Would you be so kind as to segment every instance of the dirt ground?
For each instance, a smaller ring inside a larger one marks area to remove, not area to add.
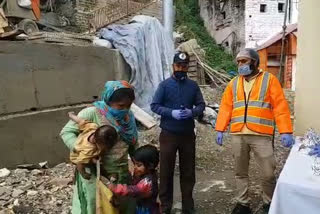
[[[73,167],[69,164],[63,163],[51,169],[20,170],[20,169],[12,170],[9,175],[0,179],[0,214],[15,213],[28,214],[26,213],[39,214],[66,214],[70,213],[72,190]],[[196,124],[197,141],[196,162],[196,173],[197,181],[195,187],[194,196],[197,213],[202,214],[226,214],[230,213],[234,205],[235,183],[233,169],[234,164],[231,152],[230,140],[230,136],[226,135],[224,139],[224,145],[221,147],[215,144],[215,133],[211,126],[197,123]],[[257,209],[260,203],[259,170],[252,157],[250,164],[250,196],[252,199],[252,208]],[[275,155],[277,163],[277,177],[281,170],[287,157],[289,150],[281,146],[278,133],[275,142]],[[150,130],[141,130],[139,138],[141,144],[151,143],[157,145],[160,128],[157,127]],[[222,91],[204,87],[203,94],[208,104],[220,103]],[[179,171],[177,162],[177,169],[175,174],[174,213],[178,214],[181,210],[179,183]],[[293,110],[293,104],[294,94],[287,93],[291,109]],[[11,210],[11,212],[3,211],[6,209]]]
[[[216,133],[210,125],[205,125],[196,123],[197,142],[196,151],[196,175],[197,181],[195,187],[194,196],[197,213],[202,214],[226,214],[230,213],[234,205],[235,186],[235,182],[233,170],[234,162],[231,152],[230,135],[226,134],[224,138],[224,143],[222,147],[218,146],[215,142]],[[257,210],[261,205],[259,172],[258,167],[255,163],[253,155],[251,158],[249,174],[250,180],[250,186],[249,190],[252,201],[252,209]],[[275,155],[277,164],[276,175],[278,176],[284,164],[289,152],[289,150],[283,147],[280,142],[280,138],[278,133],[276,133],[275,146]],[[205,86],[202,91],[207,104],[221,103],[222,90],[213,89]],[[175,182],[174,201],[177,201],[174,205],[174,213],[180,213],[181,205],[179,182],[178,162],[175,177]],[[142,143],[146,143],[150,142],[157,143],[160,130],[159,128],[148,131],[142,132],[140,139],[144,139]],[[293,110],[294,94],[291,92],[286,92],[286,96],[289,101],[290,107],[293,115]]]

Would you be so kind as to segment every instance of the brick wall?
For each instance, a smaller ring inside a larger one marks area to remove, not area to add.
[[[287,57],[285,70],[284,73],[284,88],[289,89],[293,88],[292,87],[292,67],[293,59],[292,55],[288,55]]]

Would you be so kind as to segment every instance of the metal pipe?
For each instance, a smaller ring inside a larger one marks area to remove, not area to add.
[[[285,40],[286,34],[287,22],[288,8],[289,4],[289,0],[286,0],[285,7],[284,21],[283,28],[282,40],[281,51],[280,64],[279,79],[281,84],[284,84],[284,70],[285,52]]]
[[[168,33],[169,33],[172,38],[173,36],[173,23],[174,17],[173,4],[173,0],[163,0],[163,23],[164,27]]]
[[[289,3],[290,0],[286,0],[285,7],[284,21],[283,26],[282,42],[281,47],[280,63],[279,80],[282,85],[284,85],[284,68],[285,50],[285,41],[286,33],[287,23],[287,19]],[[274,123],[273,129],[274,128],[272,140],[272,145],[274,149],[275,137],[276,124]]]

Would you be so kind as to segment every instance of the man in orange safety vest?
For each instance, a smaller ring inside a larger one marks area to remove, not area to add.
[[[223,142],[223,134],[227,129],[230,123],[231,141],[232,149],[235,161],[235,174],[237,189],[237,193],[236,197],[237,203],[231,214],[251,214],[250,203],[248,192],[248,173],[250,154],[251,150],[254,155],[261,172],[262,197],[264,204],[259,213],[268,213],[272,197],[276,182],[274,174],[275,166],[275,161],[271,139],[274,131],[274,120],[281,135],[282,144],[286,147],[291,147],[294,143],[292,126],[289,108],[279,81],[275,76],[267,72],[260,71],[258,68],[259,64],[259,54],[253,49],[243,49],[237,56],[238,71],[239,75],[232,80],[227,86],[222,99],[216,124],[217,137],[216,142],[221,146]]]

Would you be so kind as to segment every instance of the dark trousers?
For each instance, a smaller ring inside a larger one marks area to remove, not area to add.
[[[194,209],[194,203],[192,195],[195,182],[195,137],[194,133],[186,135],[177,135],[164,130],[162,130],[159,140],[160,142],[160,186],[159,195],[161,202],[162,212],[169,213],[171,212],[173,201],[173,181],[175,165],[176,156],[177,150],[179,153],[180,181],[180,185],[182,197],[182,207],[183,213],[191,213]]]

